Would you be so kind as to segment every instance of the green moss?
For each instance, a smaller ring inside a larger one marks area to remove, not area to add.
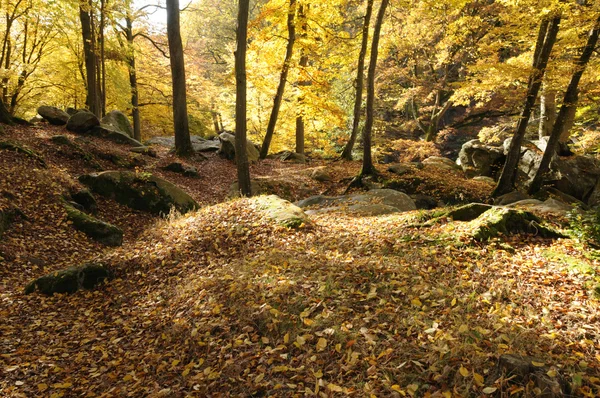
[[[36,291],[48,295],[52,295],[56,293],[73,293],[81,289],[92,289],[100,283],[110,278],[110,272],[101,264],[90,263],[79,266],[71,267],[40,277],[29,284],[25,289],[24,294],[30,294]]]
[[[119,228],[113,225],[97,219],[78,210],[66,203],[64,203],[64,207],[67,213],[67,217],[72,222],[74,227],[87,235],[96,241],[108,246],[118,246],[122,245],[123,237],[123,231]]]
[[[297,228],[308,221],[306,214],[299,208],[286,200],[282,199],[275,195],[265,196],[257,197],[256,199],[259,205],[259,208],[265,212],[269,218],[281,225],[291,228]]]
[[[564,235],[553,229],[542,224],[542,221],[536,216],[529,212],[499,207],[493,207],[482,214],[476,219],[471,222],[473,230],[471,234],[474,239],[482,241],[496,237],[502,234],[505,235],[517,233],[527,233],[541,236],[547,238],[551,238],[564,237]]]

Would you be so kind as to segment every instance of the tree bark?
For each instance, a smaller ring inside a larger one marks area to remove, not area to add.
[[[247,106],[246,102],[247,98],[246,63],[247,32],[249,8],[249,0],[239,0],[238,19],[238,24],[236,33],[237,47],[235,55],[236,95],[236,138],[235,142],[238,183],[239,191],[242,196],[251,196],[251,184],[246,144],[247,146],[247,121],[246,116]]]
[[[362,95],[364,84],[364,73],[365,61],[368,45],[368,37],[370,22],[374,0],[367,0],[367,7],[364,19],[362,33],[361,46],[358,61],[358,67],[356,81],[356,94],[353,112],[353,122],[351,134],[349,140],[344,149],[341,155],[341,158],[347,160],[352,160],[352,152],[358,135],[359,129],[362,100]]]
[[[296,0],[290,0],[288,10],[287,24],[288,34],[288,42],[286,48],[286,52],[275,97],[266,132],[260,152],[260,158],[265,159],[268,153],[276,125],[278,116],[286,85],[296,36],[295,31]]]
[[[15,124],[11,115],[8,111],[3,102],[4,101],[0,101],[0,123],[8,124],[9,125],[13,125]]]
[[[86,105],[92,113],[99,117],[101,116],[101,108],[99,98],[99,94],[97,91],[97,79],[95,45],[95,39],[92,27],[93,23],[92,5],[91,1],[80,0],[80,18],[82,29],[82,35],[85,63],[87,92],[86,101]]]
[[[133,125],[134,139],[141,141],[141,126],[139,108],[139,94],[137,81],[136,62],[133,41],[134,41],[133,30],[133,20],[130,9],[128,8],[126,18],[126,28],[127,52],[128,70],[131,92],[132,115],[133,121]],[[130,4],[128,4],[129,8]]]
[[[542,186],[544,176],[548,171],[551,160],[554,155],[570,111],[576,108],[578,93],[578,85],[597,44],[600,31],[600,16],[599,16],[590,32],[585,46],[580,57],[575,63],[576,67],[564,96],[563,102],[556,121],[554,125],[545,151],[537,171],[527,191],[531,194],[538,192]]]
[[[492,195],[494,198],[512,191],[515,185],[521,151],[521,146],[533,107],[536,101],[548,60],[558,32],[560,23],[560,16],[554,16],[550,22],[542,20],[534,52],[533,69],[529,78],[527,95],[523,111],[518,123],[517,128],[512,138],[509,148],[506,161],[497,185]]]
[[[304,154],[305,150],[305,133],[304,110],[304,95],[302,91],[297,100],[297,110],[295,137],[295,153]],[[301,31],[302,29],[301,38],[306,39],[308,32],[308,26],[306,14],[309,7],[309,5],[305,5],[301,3],[299,9],[299,18],[302,22]],[[299,64],[301,76],[308,64],[309,59],[305,49],[303,49]],[[310,80],[301,80],[297,83],[299,87],[306,87],[311,85]]]
[[[167,16],[167,30],[172,81],[173,101],[173,113],[175,136],[175,150],[178,156],[187,156],[193,152],[190,138],[187,109],[186,86],[185,68],[182,42],[180,33],[179,0],[166,0]]]
[[[101,0],[100,17],[99,37],[100,51],[100,83],[100,90],[101,114],[102,116],[106,115],[106,73],[105,50],[105,32],[106,7],[109,0]]]
[[[548,89],[544,84],[540,98],[540,114],[539,135],[539,139],[550,135],[554,124],[556,119],[556,91]]]
[[[371,175],[375,175],[376,171],[372,160],[371,145],[372,131],[374,119],[374,111],[375,89],[374,85],[378,53],[378,48],[381,28],[389,0],[382,0],[375,23],[371,47],[371,52],[367,78],[367,95],[366,114],[365,127],[363,131],[363,162],[360,176]]]

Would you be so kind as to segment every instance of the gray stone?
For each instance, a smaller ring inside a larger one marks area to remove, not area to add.
[[[509,204],[527,199],[530,199],[530,196],[519,191],[514,191],[500,196],[494,200],[494,204],[500,206],[508,205]]]
[[[133,147],[138,147],[142,146],[142,143],[129,136],[118,131],[113,130],[104,126],[96,126],[91,130],[91,134],[105,139],[115,143],[132,146]]]
[[[495,186],[496,182],[493,178],[485,176],[476,176],[472,178],[475,181],[484,182]]]
[[[155,150],[147,146],[140,146],[132,148],[129,151],[133,153],[136,153],[145,155],[156,158],[158,156]]]
[[[30,294],[38,290],[41,294],[51,295],[58,293],[74,293],[81,289],[91,289],[106,280],[110,278],[110,272],[101,264],[90,263],[79,266],[71,267],[58,271],[49,274],[36,279],[25,288],[25,294]]]
[[[363,215],[378,215],[415,210],[417,208],[413,200],[407,195],[399,191],[388,189],[374,189],[362,194],[358,194],[336,197],[314,196],[295,203],[299,207],[304,208],[316,206],[329,206],[324,208],[309,211],[307,214],[325,213],[337,211],[353,213]]]
[[[236,138],[233,134],[226,132],[222,132],[219,136],[221,143],[221,149],[219,150],[219,154],[227,159],[231,160],[235,160],[235,142]],[[257,161],[259,158],[259,152],[251,141],[247,140],[246,146],[248,161]]]
[[[113,110],[104,116],[101,121],[101,125],[105,126],[112,130],[122,133],[130,137],[133,137],[133,128],[127,116],[123,113],[117,110]]]
[[[153,213],[167,215],[173,207],[182,214],[199,208],[197,202],[177,186],[165,180],[148,173],[138,173],[127,171],[106,171],[101,173],[94,173],[80,176],[79,180],[93,191],[99,194],[113,199],[120,203],[135,209]]]
[[[113,225],[95,218],[81,211],[66,203],[63,204],[67,214],[67,217],[73,224],[76,229],[84,233],[92,239],[107,246],[121,246],[123,239],[123,231],[119,228]]]
[[[218,138],[214,139],[205,139],[202,137],[194,135],[190,137],[192,144],[193,150],[197,152],[203,152],[218,151],[221,147],[221,143]],[[174,137],[171,136],[167,137],[162,136],[158,137],[154,137],[144,142],[145,145],[157,145],[169,148],[170,149],[174,149],[175,145]]]
[[[185,165],[179,162],[173,162],[163,167],[164,170],[171,171],[177,173],[183,174],[184,176],[191,177],[198,177],[198,172],[196,168],[192,166],[188,165]]]
[[[69,119],[70,115],[62,110],[58,108],[50,106],[40,106],[37,110],[38,114],[43,118],[53,125],[65,125]]]
[[[262,211],[272,220],[281,225],[291,228],[297,228],[308,222],[308,216],[298,207],[286,200],[282,199],[275,195],[269,195],[267,196],[259,196],[254,199],[257,204],[257,208]]]
[[[331,174],[328,172],[325,166],[314,169],[311,173],[311,178],[319,182],[328,182],[332,180]]]
[[[469,177],[480,176],[486,176],[490,177],[494,176],[501,167],[504,160],[505,155],[502,147],[497,147],[483,144],[478,140],[472,140],[463,144],[458,156],[457,163]]]
[[[402,175],[406,174],[411,171],[411,167],[410,165],[399,163],[395,163],[397,164],[393,164],[388,167],[388,171],[389,171],[398,175]]]
[[[285,150],[287,151],[282,151],[277,153],[271,154],[266,157],[269,159],[274,159],[282,161],[286,161],[294,163],[306,163],[307,159],[305,155]]]
[[[438,156],[433,156],[423,160],[421,164],[428,166],[433,166],[444,169],[451,170],[456,170],[461,168],[453,161],[447,158]]]
[[[67,130],[80,134],[84,134],[88,132],[94,128],[94,127],[99,126],[100,122],[98,118],[94,114],[87,112],[78,112],[69,118],[66,126]]]

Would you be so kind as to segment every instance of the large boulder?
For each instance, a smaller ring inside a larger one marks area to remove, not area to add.
[[[401,192],[390,189],[373,189],[365,193],[334,197],[329,197],[320,195],[311,197],[295,203],[299,208],[309,208],[318,207],[318,209],[309,210],[307,214],[325,213],[334,212],[344,212],[367,216],[373,216],[415,210],[417,208],[412,198]]]
[[[224,132],[219,135],[219,139],[221,143],[221,147],[218,153],[227,159],[231,160],[235,160],[235,144],[236,136],[228,132]],[[246,147],[247,155],[249,161],[257,161],[259,158],[259,152],[258,150],[251,141],[247,140]]]
[[[113,225],[95,218],[79,210],[67,203],[64,203],[64,207],[66,211],[67,217],[73,224],[76,229],[84,233],[92,239],[107,246],[121,246],[123,241],[123,231],[119,228]]]
[[[66,126],[67,130],[73,132],[80,134],[84,134],[88,132],[100,124],[100,122],[97,116],[89,112],[78,112],[69,118]]]
[[[141,147],[142,143],[138,141],[126,134],[101,125],[96,125],[91,130],[91,134],[119,144],[128,145],[134,147]]]
[[[69,119],[70,115],[62,110],[58,108],[50,106],[40,106],[37,110],[38,114],[43,118],[51,124],[56,125],[65,125]]]
[[[553,229],[544,225],[540,219],[530,212],[502,207],[493,207],[483,213],[477,218],[470,222],[471,235],[474,240],[483,241],[502,235],[525,233],[537,235],[546,238],[557,238],[565,236]]]
[[[281,225],[292,228],[297,228],[308,222],[308,218],[304,211],[297,206],[275,195],[268,195],[255,198],[258,209],[265,213],[271,220]]]
[[[216,151],[220,150],[221,146],[221,142],[218,138],[212,139],[206,139],[202,137],[193,134],[190,138],[192,143],[193,150],[196,152],[207,152]],[[157,145],[169,148],[174,149],[175,145],[175,141],[173,136],[161,136],[157,137],[154,137],[144,142],[145,145]]]
[[[472,140],[463,144],[458,156],[457,163],[469,177],[482,176],[494,177],[501,168],[505,158],[504,152],[502,147],[497,147],[483,144],[478,140]]]
[[[48,295],[52,295],[56,293],[74,293],[81,289],[91,289],[102,282],[110,278],[110,272],[101,264],[90,263],[85,265],[71,267],[45,275],[31,282],[25,289],[25,294],[30,294],[36,291]]]
[[[432,156],[423,160],[421,164],[428,166],[432,166],[443,169],[451,170],[460,169],[460,166],[453,161],[447,158],[439,156]]]
[[[133,138],[133,128],[129,120],[125,114],[117,110],[113,110],[104,116],[101,121],[101,125],[105,126],[112,130],[117,131],[126,135]]]
[[[600,162],[591,157],[583,156],[574,156],[570,157],[562,157],[558,160],[554,162],[552,166],[556,173],[554,186],[559,190],[587,203],[594,206],[599,203],[597,199],[598,193],[596,193],[600,176]]]
[[[94,173],[80,176],[78,180],[98,194],[114,199],[118,202],[134,209],[150,212],[156,214],[167,215],[173,207],[182,214],[199,208],[197,202],[181,189],[173,184],[149,173],[138,173],[127,171],[106,171],[101,173]]]
[[[268,155],[267,158],[270,159],[275,159],[283,161],[286,161],[294,163],[306,163],[308,158],[303,154],[293,152],[291,151],[285,150],[280,152]]]

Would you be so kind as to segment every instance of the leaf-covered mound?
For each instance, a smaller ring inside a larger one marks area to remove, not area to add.
[[[549,241],[517,234],[512,241],[468,246],[447,232],[451,224],[420,230],[407,227],[413,214],[363,218],[339,215],[317,215],[304,227],[294,230],[274,223],[254,199],[241,199],[199,210],[185,217],[166,219],[136,242],[101,257],[104,264],[110,265],[116,279],[96,290],[67,296],[15,296],[3,315],[3,367],[6,375],[0,386],[9,396],[18,392],[125,396],[247,395],[286,396],[313,394],[452,396],[480,395],[485,391],[520,392],[526,396],[533,395],[533,386],[512,385],[504,379],[490,379],[500,354],[511,353],[536,357],[556,374],[564,374],[578,392],[600,393],[596,380],[600,365],[594,345],[597,338],[598,302],[588,294],[597,264],[576,253],[570,240]]]

